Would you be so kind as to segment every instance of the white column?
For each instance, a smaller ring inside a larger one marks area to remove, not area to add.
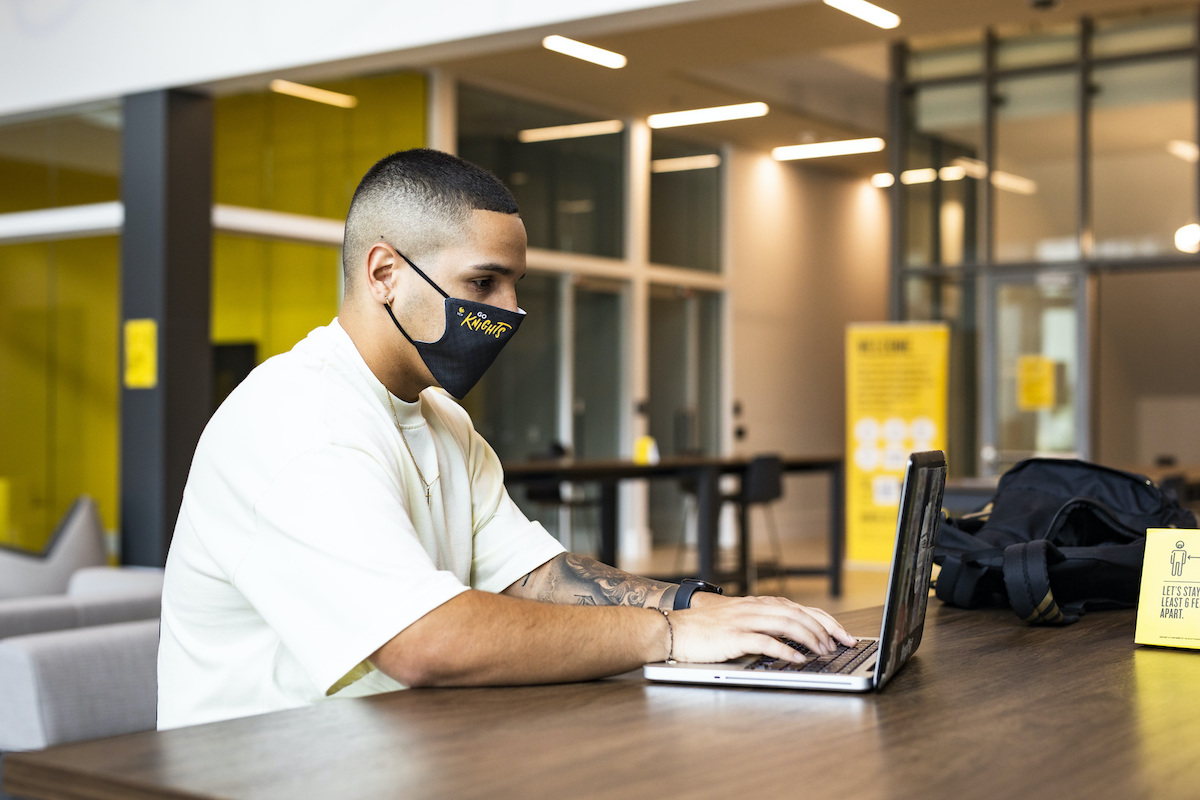
[[[649,211],[651,131],[643,120],[633,120],[628,126],[627,194],[625,228],[626,259],[630,266],[631,280],[625,306],[628,331],[625,347],[625,386],[622,416],[622,455],[632,456],[635,439],[649,432],[649,416],[644,412],[649,393]],[[619,549],[623,561],[631,563],[648,557],[652,545],[648,523],[648,487],[643,480],[622,483],[619,501],[620,510]]]

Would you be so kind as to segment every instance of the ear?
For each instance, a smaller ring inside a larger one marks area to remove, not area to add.
[[[387,302],[393,297],[393,293],[397,259],[396,252],[388,244],[381,242],[376,242],[368,251],[366,258],[366,281],[369,297],[381,303]]]

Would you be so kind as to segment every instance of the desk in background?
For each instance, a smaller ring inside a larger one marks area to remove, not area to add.
[[[504,463],[505,479],[508,484],[539,481],[592,482],[599,485],[600,543],[598,557],[601,562],[618,566],[618,543],[617,484],[623,480],[660,478],[691,479],[696,487],[698,577],[711,581],[717,580],[716,558],[720,504],[719,477],[724,474],[743,474],[751,459],[745,457],[711,457],[698,456],[665,458],[654,464],[642,464],[621,460],[592,460],[552,459]],[[844,541],[844,495],[842,458],[834,456],[814,457],[783,457],[782,462],[784,472],[811,472],[828,474],[829,481],[829,564],[821,567],[784,567],[788,575],[828,575],[832,597],[840,596]]]
[[[165,732],[137,734],[7,757],[5,790],[34,798],[88,800],[140,798],[236,798],[248,800],[385,798],[674,797],[814,796],[850,786],[863,798],[1195,798],[1200,757],[1200,654],[1134,646],[1134,611],[1095,612],[1062,629],[1023,625],[1008,609],[963,611],[931,603],[924,641],[915,657],[882,692],[859,695],[773,690],[647,684],[640,677],[544,687],[412,690]],[[842,615],[853,632],[877,631],[880,608]]]

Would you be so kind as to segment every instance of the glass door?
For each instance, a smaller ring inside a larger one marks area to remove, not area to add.
[[[1083,272],[1055,271],[1022,276],[993,276],[985,281],[984,312],[984,337],[983,404],[979,475],[997,476],[1022,459],[1038,455],[1089,458],[1090,407],[1088,390],[1087,279]]]

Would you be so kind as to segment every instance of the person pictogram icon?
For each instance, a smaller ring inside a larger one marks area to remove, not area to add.
[[[1172,551],[1170,558],[1172,569],[1172,576],[1177,577],[1182,576],[1183,566],[1189,558],[1189,556],[1184,548],[1185,543],[1181,540],[1177,540],[1176,545],[1176,549]]]

